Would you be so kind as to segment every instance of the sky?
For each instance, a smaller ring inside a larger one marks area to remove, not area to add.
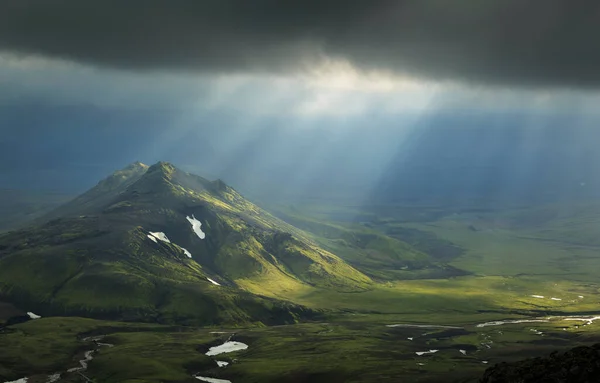
[[[465,197],[464,185],[476,185],[488,179],[481,174],[505,174],[496,188],[540,176],[544,180],[521,188],[548,191],[550,176],[541,176],[548,167],[546,158],[561,159],[559,185],[595,184],[593,142],[600,109],[600,51],[595,48],[600,29],[600,4],[594,1],[534,0],[445,1],[441,0],[340,1],[208,0],[141,1],[7,0],[0,4],[0,169],[3,174],[0,187],[58,189],[73,192],[85,190],[107,174],[134,161],[153,162],[166,159],[210,178],[220,177],[251,194],[334,194],[353,189],[363,198],[382,188],[392,194],[413,179],[415,193],[433,189],[445,175],[470,175],[471,179],[451,176],[443,182],[461,184],[452,187]],[[485,173],[471,164],[487,165]]]

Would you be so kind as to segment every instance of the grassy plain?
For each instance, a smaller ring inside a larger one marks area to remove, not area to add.
[[[367,314],[338,317],[336,321],[240,329],[183,327],[102,321],[79,318],[45,318],[10,327],[1,334],[0,363],[0,381],[28,376],[34,382],[56,372],[63,372],[63,381],[81,381],[81,375],[64,373],[67,368],[76,367],[83,351],[97,349],[93,342],[83,338],[92,335],[106,335],[102,341],[115,346],[98,348],[85,375],[94,382],[194,382],[194,374],[240,382],[369,382],[373,381],[448,382],[475,382],[488,365],[501,361],[513,361],[527,357],[547,354],[554,350],[599,341],[598,325],[581,326],[580,322],[527,323],[479,328],[472,324],[450,328],[387,327],[381,321],[392,325],[394,318],[407,323],[407,317],[386,315],[382,318]],[[233,339],[248,344],[248,350],[212,357],[204,355],[209,347],[222,343],[233,335]],[[227,368],[217,368],[216,360],[230,362]],[[439,349],[436,353],[418,356],[416,352]]]

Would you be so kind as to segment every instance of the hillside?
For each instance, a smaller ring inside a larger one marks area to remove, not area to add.
[[[129,319],[197,324],[250,322],[291,323],[301,317],[309,317],[316,314],[303,307],[260,296],[263,291],[294,289],[300,286],[312,286],[344,291],[361,290],[371,283],[369,278],[334,255],[311,242],[302,231],[272,216],[248,201],[222,181],[212,181],[181,171],[170,164],[162,162],[149,167],[136,163],[102,181],[94,188],[48,215],[49,222],[0,236],[0,298],[42,315],[64,314],[116,319]]]

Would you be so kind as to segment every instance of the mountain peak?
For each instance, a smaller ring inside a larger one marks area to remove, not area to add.
[[[140,179],[148,171],[149,167],[141,162],[137,161],[124,168],[116,171],[107,177],[98,182],[96,186],[74,199],[45,215],[40,217],[39,221],[43,222],[60,217],[72,216],[76,216],[84,214],[94,213],[102,209],[121,193],[125,191],[128,187]]]
[[[174,165],[168,162],[163,161],[159,161],[153,165],[148,168],[148,173],[159,172],[169,175],[173,174],[174,172],[178,170]]]
[[[149,167],[149,166],[139,161],[136,161],[129,165],[125,168],[122,170],[129,170],[142,169],[146,169],[146,171]]]
[[[172,164],[168,162],[164,161],[158,161],[158,162],[154,164],[149,168],[174,168],[176,167]]]
[[[151,165],[140,178],[128,188],[128,192],[138,194],[140,193],[155,198],[160,195],[164,196],[168,194],[179,199],[182,198],[198,198],[198,193],[205,192],[217,198],[222,198],[219,193],[229,189],[223,185],[220,190],[218,185],[200,176],[188,173],[176,167],[172,163],[161,161]],[[125,199],[129,197],[124,195]]]

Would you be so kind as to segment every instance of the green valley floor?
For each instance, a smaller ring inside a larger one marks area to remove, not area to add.
[[[310,233],[312,240],[356,266],[364,255],[369,262],[364,269],[377,270],[378,252],[400,240],[423,252],[438,254],[441,266],[436,272],[449,272],[448,276],[390,279],[388,275],[369,274],[374,283],[361,289],[342,291],[307,285],[258,285],[255,280],[238,281],[245,289],[264,296],[289,300],[316,310],[323,315],[317,320],[281,326],[195,327],[105,321],[71,317],[48,317],[6,327],[0,331],[0,383],[28,377],[28,383],[45,382],[54,374],[61,373],[61,381],[126,382],[234,382],[477,382],[485,370],[496,363],[546,355],[553,351],[600,342],[600,284],[596,274],[600,267],[599,247],[584,233],[577,237],[556,235],[559,228],[569,226],[551,219],[529,226],[516,226],[511,219],[523,212],[499,213],[432,214],[424,219],[399,220],[407,211],[387,215],[345,210],[334,213],[315,207],[303,207],[301,216],[295,209],[275,209],[278,215]],[[239,342],[248,348],[208,357],[209,349],[227,342]],[[0,321],[28,308],[0,304]],[[407,265],[397,269],[398,276],[411,274],[411,267],[417,267],[419,254],[413,253]],[[67,372],[89,356],[85,370]],[[537,227],[552,227],[552,241]],[[579,224],[580,217],[561,218]]]

